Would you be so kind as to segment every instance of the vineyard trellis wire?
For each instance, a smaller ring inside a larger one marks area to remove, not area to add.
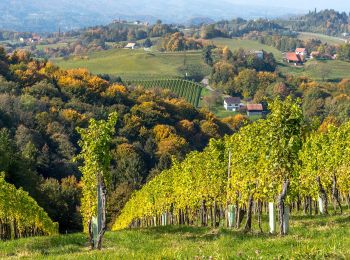
[[[252,212],[257,213],[260,231],[263,211],[268,212],[269,204],[273,203],[273,208],[278,208],[280,224],[279,229],[281,234],[287,234],[286,221],[286,212],[299,212],[303,210],[305,214],[313,214],[313,209],[324,208],[327,199],[333,201],[335,211],[342,208],[342,202],[347,202],[350,208],[350,178],[349,174],[350,164],[349,160],[350,152],[350,123],[346,123],[338,128],[330,125],[327,132],[304,133],[303,120],[300,105],[289,98],[284,102],[275,99],[271,107],[272,112],[266,120],[261,119],[243,128],[233,135],[222,140],[211,140],[207,148],[202,152],[192,152],[181,162],[174,160],[172,168],[164,171],[149,182],[140,190],[134,193],[115,222],[113,229],[117,230],[132,227],[145,227],[159,225],[196,225],[217,227],[219,223],[229,225],[228,217],[232,218],[232,214],[227,214],[230,208],[234,216],[235,227],[240,229],[244,216],[246,220],[244,228],[248,232],[252,227]],[[226,174],[230,154],[231,161],[230,174]],[[317,213],[327,214],[326,210]]]
[[[58,223],[52,221],[47,214],[28,193],[24,191],[20,188],[18,189],[13,185],[6,182],[3,173],[0,173],[0,240],[12,239],[31,236],[44,235],[53,235],[58,233]]]
[[[199,105],[201,94],[203,87],[199,84],[195,82],[187,80],[181,79],[158,79],[156,80],[133,80],[126,82],[129,84],[142,86],[145,88],[161,88],[168,89],[178,96],[184,99],[195,107],[198,107]]]

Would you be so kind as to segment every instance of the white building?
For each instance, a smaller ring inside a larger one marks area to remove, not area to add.
[[[244,105],[239,97],[226,97],[228,98],[224,98],[224,108],[228,111],[237,111]]]
[[[255,51],[254,54],[255,54],[257,58],[262,59],[264,58],[264,52],[261,50],[257,51]]]
[[[129,43],[123,48],[128,49],[136,49],[137,47],[136,43]]]

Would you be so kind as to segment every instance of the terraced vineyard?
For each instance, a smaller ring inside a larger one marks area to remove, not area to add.
[[[136,80],[128,82],[130,84],[143,86],[145,88],[161,88],[168,89],[178,96],[183,98],[194,106],[198,107],[200,99],[201,93],[203,87],[199,84],[191,81],[180,79],[161,79],[157,80]]]

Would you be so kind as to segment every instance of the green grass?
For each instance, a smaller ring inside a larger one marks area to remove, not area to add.
[[[68,45],[68,43],[66,42],[57,42],[59,43],[51,44],[40,44],[36,45],[36,48],[39,50],[45,50],[45,48],[50,48],[48,49],[52,48],[67,47]]]
[[[323,61],[311,60],[306,62],[303,67],[296,67],[292,65],[286,64],[279,66],[280,71],[285,74],[289,74],[301,76],[306,76],[314,79],[315,80],[323,80],[323,73],[321,68],[326,65],[329,69],[329,75],[325,75],[325,80],[334,81],[338,81],[344,78],[350,78],[350,63],[348,62],[337,60],[325,60]]]
[[[197,259],[230,259],[336,259],[350,259],[350,216],[343,215],[326,217],[320,216],[315,217],[303,216],[295,216],[291,218],[291,227],[290,234],[284,237],[267,234],[267,220],[264,216],[264,234],[255,232],[246,234],[241,231],[229,230],[223,228],[217,229],[193,227],[161,227],[133,230],[126,230],[115,232],[107,232],[104,241],[104,249],[100,251],[89,251],[86,236],[80,233],[75,234],[50,237],[28,238],[5,242],[0,242],[0,258],[10,257],[15,258],[23,257],[39,259]]]
[[[298,36],[298,38],[305,41],[313,39],[317,39],[322,41],[324,43],[335,45],[343,44],[346,42],[342,39],[337,37],[335,37],[321,34],[305,32],[300,32]]]
[[[232,51],[237,49],[242,48],[246,50],[253,50],[251,51],[258,50],[263,50],[267,52],[271,52],[276,57],[274,58],[278,61],[282,59],[282,53],[277,49],[273,47],[259,43],[258,41],[242,39],[240,38],[235,38],[231,39],[227,38],[214,38],[212,42],[218,46],[228,46]]]
[[[183,52],[171,53],[147,52],[142,49],[135,50],[115,49],[105,51],[95,52],[88,55],[88,59],[81,59],[77,57],[72,57],[67,60],[61,59],[52,60],[55,64],[65,69],[74,68],[86,68],[91,72],[95,74],[103,74],[103,73],[122,76],[126,79],[139,79],[158,78],[177,77],[184,76],[179,73],[178,68],[184,64],[184,58],[187,64],[204,64],[201,56],[201,52]]]

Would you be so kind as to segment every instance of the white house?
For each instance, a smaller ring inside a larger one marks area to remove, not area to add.
[[[244,105],[239,97],[226,97],[228,98],[224,98],[224,108],[228,111],[237,111]]]
[[[255,51],[254,54],[255,54],[257,58],[262,59],[264,58],[264,52],[261,50],[257,51]]]
[[[137,47],[136,43],[129,43],[123,48],[128,49],[136,49]]]

